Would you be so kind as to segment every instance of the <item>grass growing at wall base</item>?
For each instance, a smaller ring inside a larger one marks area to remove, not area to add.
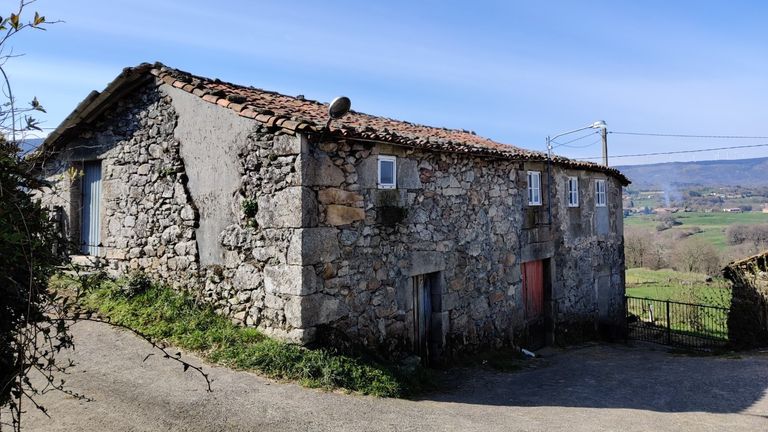
[[[109,318],[114,322],[133,328],[159,341],[165,341],[177,347],[196,352],[211,362],[237,369],[254,371],[269,378],[294,380],[307,387],[329,389],[341,389],[383,397],[401,397],[415,392],[428,381],[423,369],[409,371],[352,356],[340,354],[330,349],[311,349],[271,339],[255,329],[236,326],[227,319],[218,315],[209,307],[197,305],[192,297],[165,287],[153,285],[143,292],[132,296],[126,296],[119,283],[107,280],[83,294],[81,302],[84,307]],[[61,288],[77,282],[60,277],[53,280],[53,285]]]

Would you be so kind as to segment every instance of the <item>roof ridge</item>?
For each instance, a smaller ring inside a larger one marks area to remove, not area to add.
[[[203,77],[183,70],[171,67],[159,62],[155,62],[154,68],[173,75],[179,75],[180,78],[187,77],[194,79],[211,81],[218,84],[222,84],[234,87],[258,91],[263,93],[285,97],[307,103],[313,103],[321,106],[328,107],[330,103],[304,97],[293,96],[275,91],[249,85],[245,85],[223,80],[218,78]],[[494,140],[488,137],[478,135],[475,131],[459,128],[453,128],[445,126],[437,126],[400,119],[391,117],[372,114],[351,109],[349,112],[355,114],[393,121],[415,126],[453,132],[466,133],[497,144],[520,148],[511,144],[502,143]]]
[[[188,92],[206,101],[234,111],[240,116],[256,120],[267,127],[276,127],[289,134],[306,133],[323,133],[327,136],[379,142],[438,151],[481,155],[525,161],[547,161],[545,152],[524,149],[513,145],[500,143],[467,130],[425,125],[354,111],[336,123],[334,128],[326,129],[327,113],[316,109],[328,105],[318,101],[287,95],[277,92],[200,76],[156,62],[152,64],[144,63],[136,67],[134,71],[140,73],[147,71],[161,81],[175,88]],[[550,159],[553,163],[566,167],[602,172],[618,177],[623,184],[630,184],[629,180],[617,169],[590,162],[573,160],[556,154]]]
[[[192,93],[211,103],[235,110],[242,116],[255,119],[269,126],[278,126],[293,131],[309,129],[318,132],[324,125],[314,121],[302,119],[294,120],[288,116],[272,115],[271,118],[266,117],[273,113],[268,110],[259,108],[250,104],[245,100],[241,103],[230,100],[231,95],[218,94],[200,83],[207,82],[229,86],[235,88],[253,90],[267,94],[290,98],[305,103],[309,102],[321,106],[328,105],[321,102],[304,98],[299,98],[273,91],[232,83],[216,78],[208,78],[170,67],[158,62],[149,71],[154,75],[173,87]],[[504,150],[523,150],[520,148],[512,145],[500,143],[467,130],[425,125],[351,110],[350,113],[377,119],[381,119],[428,129],[462,133],[469,134],[490,144],[501,147],[509,147]],[[394,136],[407,138],[408,134],[397,133],[388,131],[386,132]],[[339,129],[358,129],[348,125],[343,125]]]
[[[271,110],[263,109],[248,103],[247,98],[239,99],[231,94],[225,95],[202,84],[204,82],[213,80],[163,65],[159,63],[149,72],[169,85],[197,96],[208,102],[233,110],[241,116],[257,120],[269,127],[276,126],[293,131],[311,129],[317,129],[318,125],[314,122],[304,120],[300,121],[292,120],[286,116],[275,115]],[[244,88],[243,86],[216,79],[214,83]],[[270,94],[276,94],[287,97],[278,93],[258,90]]]
[[[245,85],[222,80],[218,78],[211,78],[198,75],[179,69],[167,66],[158,62],[155,66],[159,65],[161,67],[154,67],[162,73],[166,73],[178,79],[181,78],[188,77],[202,81],[210,81],[217,84],[221,84],[243,89],[254,90],[262,93],[286,97],[299,101],[313,103],[320,105],[329,105],[328,103],[324,103],[313,99],[309,99],[302,96],[301,98],[289,95],[275,91],[261,88],[250,85]],[[177,75],[181,77],[176,77]]]

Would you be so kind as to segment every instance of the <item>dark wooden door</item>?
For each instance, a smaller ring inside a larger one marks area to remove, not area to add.
[[[543,347],[546,342],[546,333],[544,303],[545,282],[544,267],[544,262],[540,260],[523,263],[521,267],[525,315],[528,337],[525,343],[531,349],[537,349]]]
[[[431,278],[427,275],[421,275],[413,277],[414,309],[414,352],[421,357],[426,364],[429,358],[429,349],[431,318],[432,313],[431,298]]]

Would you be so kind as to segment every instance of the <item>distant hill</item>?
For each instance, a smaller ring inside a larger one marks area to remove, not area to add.
[[[730,186],[768,186],[768,157],[764,158],[686,162],[678,162],[624,166],[615,166],[632,181],[631,188],[640,190],[655,189],[665,189],[666,186],[675,185]]]
[[[25,140],[21,142],[21,149],[23,155],[37,148],[45,140],[42,138],[31,138]]]

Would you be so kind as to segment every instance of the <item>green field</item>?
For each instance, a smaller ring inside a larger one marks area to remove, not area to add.
[[[704,304],[730,308],[730,293],[727,283],[719,278],[711,282],[706,282],[707,275],[702,274],[678,272],[670,269],[652,270],[641,268],[626,269],[626,292],[627,296],[665,300],[669,300],[688,303]]]
[[[707,283],[707,276],[702,274],[678,272],[670,269],[652,270],[641,268],[634,268],[626,270],[626,292],[628,296],[646,299],[654,299],[659,301],[627,299],[627,311],[639,319],[645,331],[658,331],[658,337],[679,337],[683,335],[701,336],[724,341],[728,339],[727,328],[728,311],[725,309],[696,307],[664,302],[666,301],[714,306],[722,308],[730,308],[730,289],[725,281],[716,279]],[[665,336],[664,329],[669,326],[676,336]]]
[[[681,230],[685,230],[696,226],[702,229],[702,232],[692,235],[691,237],[699,238],[709,242],[719,249],[724,249],[727,245],[725,235],[725,231],[728,226],[734,224],[749,224],[768,223],[768,214],[759,212],[732,213],[716,212],[711,213],[693,212],[680,212],[672,214],[683,224],[669,229],[668,231]],[[624,224],[628,227],[639,227],[654,230],[658,222],[654,219],[654,215],[635,215],[624,218]]]

